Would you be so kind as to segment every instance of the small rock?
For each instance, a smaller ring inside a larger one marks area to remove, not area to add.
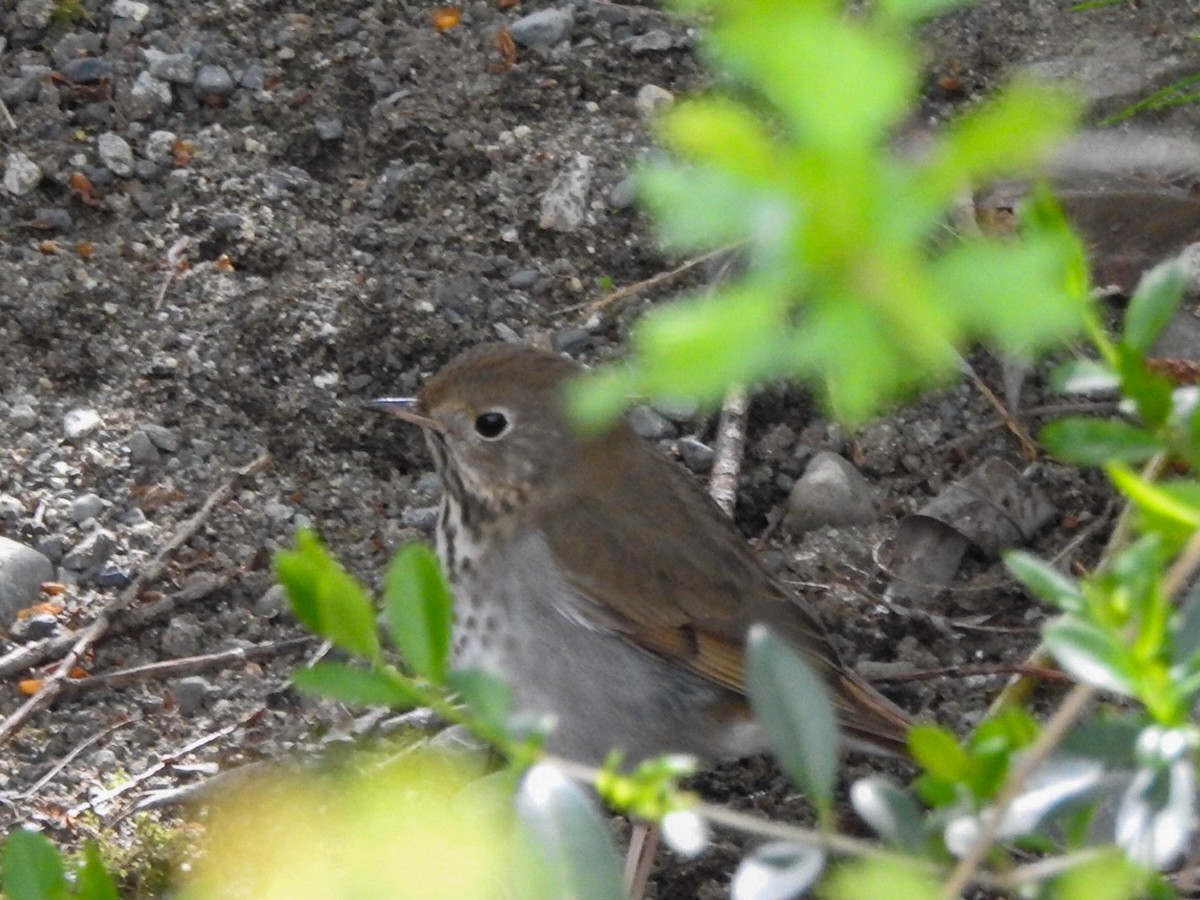
[[[209,64],[201,66],[196,72],[193,87],[196,94],[202,98],[226,98],[234,92],[236,86],[229,72],[222,66]]]
[[[586,220],[587,198],[592,175],[592,158],[577,152],[571,161],[554,178],[542,199],[539,224],[540,228],[572,233]]]
[[[112,15],[118,18],[124,18],[140,23],[150,14],[151,8],[148,4],[134,0],[114,0],[111,7]]]
[[[401,514],[401,525],[426,532],[432,532],[436,524],[439,510],[438,506],[429,506],[425,507],[406,507]]]
[[[264,618],[273,618],[283,611],[289,608],[289,604],[286,591],[281,584],[274,584],[255,601],[254,608],[255,614]]]
[[[22,642],[30,642],[44,639],[52,636],[57,632],[59,623],[54,615],[47,613],[39,613],[15,621],[10,629],[10,633],[15,640]]]
[[[78,524],[99,516],[104,510],[107,504],[103,499],[96,494],[90,492],[74,499],[71,508],[71,518],[74,523]]]
[[[262,66],[251,64],[246,69],[241,78],[241,86],[246,89],[252,91],[260,91],[264,90],[266,82],[266,73]]]
[[[112,749],[106,748],[100,748],[89,755],[88,759],[89,763],[97,772],[106,774],[115,772],[122,766],[119,757]]]
[[[172,91],[169,83],[154,76],[147,70],[139,73],[124,98],[123,106],[132,118],[139,120],[150,119],[170,107],[172,100]]]
[[[45,537],[38,541],[36,550],[54,564],[60,564],[70,544],[69,539],[63,534],[53,534]]]
[[[652,408],[672,421],[683,424],[695,420],[700,412],[700,406],[696,401],[688,399],[655,398],[651,402]]]
[[[625,209],[631,207],[637,200],[637,179],[632,175],[623,179],[613,186],[608,195],[608,204],[614,209]]]
[[[638,92],[635,98],[635,108],[642,117],[648,119],[673,103],[674,95],[668,90],[653,84],[645,84]]]
[[[102,57],[87,56],[71,60],[62,67],[62,75],[75,84],[97,84],[113,75],[115,69],[112,62]]]
[[[128,443],[130,458],[133,463],[140,465],[149,465],[160,462],[160,453],[148,434],[143,430],[139,430],[130,436]]]
[[[34,218],[39,227],[54,231],[67,232],[72,228],[73,221],[68,211],[60,207],[44,207],[36,210]]]
[[[549,46],[557,43],[566,37],[573,25],[573,17],[570,11],[551,8],[540,10],[518,19],[509,26],[509,33],[517,45],[526,47]]]
[[[62,423],[63,431],[67,439],[71,441],[76,441],[95,431],[102,423],[101,417],[95,410],[84,408],[77,408],[69,411],[65,414]]]
[[[532,288],[541,279],[541,274],[539,270],[535,268],[525,268],[517,271],[510,275],[507,281],[507,286],[514,289],[521,290]]]
[[[814,455],[802,476],[794,485],[787,501],[784,524],[793,534],[802,534],[820,527],[866,524],[876,521],[877,517],[870,484],[852,464],[837,454],[826,451]]]
[[[47,557],[30,547],[5,537],[0,537],[0,623],[11,623],[17,612],[38,602],[40,598],[40,587],[42,583],[54,580],[54,566]]]
[[[129,570],[107,560],[101,567],[93,579],[96,584],[101,587],[125,587],[131,581]]]
[[[268,500],[263,507],[264,516],[276,523],[285,523],[291,520],[295,512],[293,508],[289,505],[276,500]]]
[[[113,132],[107,132],[100,135],[97,139],[97,151],[101,161],[113,173],[120,176],[127,176],[132,174],[134,161],[132,149],[126,140]]]
[[[657,440],[675,437],[677,430],[671,422],[648,406],[639,405],[632,408],[628,415],[628,422],[633,431],[642,438],[649,440]]]
[[[103,529],[98,529],[89,534],[66,553],[62,560],[62,565],[65,569],[76,572],[83,572],[97,569],[107,561],[115,548],[115,539],[111,533]]]
[[[0,522],[4,522],[11,527],[24,515],[24,506],[17,498],[7,494],[0,494]]]
[[[52,0],[19,0],[15,9],[17,23],[27,28],[39,30],[49,26],[56,3]]]
[[[172,453],[177,451],[179,444],[179,440],[177,436],[172,430],[158,424],[146,424],[141,429],[155,447],[165,452]]]
[[[142,52],[147,63],[149,75],[167,82],[182,84],[190,84],[194,81],[196,72],[194,59],[189,55],[181,53],[167,53],[151,48],[145,48]]]
[[[172,692],[178,704],[178,709],[181,715],[191,717],[200,711],[213,691],[212,685],[205,679],[199,676],[190,676],[181,679],[176,683]]]
[[[36,425],[38,418],[34,409],[28,403],[16,403],[11,408],[9,412],[9,420],[18,430],[27,430],[31,429]]]
[[[162,650],[169,656],[181,657],[197,655],[205,647],[206,631],[189,615],[185,614],[172,618],[163,632],[161,639]]]
[[[574,356],[589,348],[593,340],[591,333],[585,328],[569,328],[553,333],[551,337],[551,344],[555,352],[562,353]]]
[[[324,141],[334,141],[342,139],[345,131],[342,119],[332,118],[317,119],[314,123],[314,128],[319,138]]]
[[[691,435],[678,440],[677,447],[680,455],[685,465],[692,471],[698,474],[705,474],[711,470],[715,454],[715,450]]]
[[[29,157],[19,150],[11,150],[7,157],[3,181],[5,189],[11,194],[17,196],[24,196],[34,189],[42,179],[42,172],[39,166]]]
[[[633,38],[628,43],[629,50],[634,53],[658,52],[668,50],[675,46],[675,41],[669,33],[661,29],[654,29]]]

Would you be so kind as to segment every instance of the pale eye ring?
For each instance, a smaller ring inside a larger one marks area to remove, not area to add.
[[[474,426],[475,431],[482,439],[490,441],[498,440],[506,434],[511,426],[507,415],[499,410],[489,410],[482,413],[475,419]]]

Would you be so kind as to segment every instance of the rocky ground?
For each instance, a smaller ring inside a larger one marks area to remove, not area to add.
[[[363,398],[408,393],[457,350],[486,339],[536,341],[591,362],[614,355],[641,310],[704,279],[703,265],[597,310],[587,305],[607,292],[673,269],[633,202],[629,171],[652,147],[646,118],[659,104],[703,85],[695,23],[655,7],[586,0],[563,4],[466,2],[460,25],[439,33],[425,4],[360,0],[341,3],[161,0],[8,0],[0,13],[0,161],[0,611],[4,616],[2,716],[21,705],[20,683],[63,655],[62,642],[113,604],[231,473],[269,451],[269,465],[235,485],[156,575],[138,586],[132,608],[79,664],[88,675],[240,648],[254,656],[68,694],[24,723],[0,760],[5,828],[25,821],[69,844],[81,836],[77,815],[87,809],[124,841],[135,828],[123,815],[151,791],[197,783],[217,771],[345,740],[377,721],[354,710],[298,698],[287,678],[314,650],[281,643],[302,634],[272,586],[269,555],[311,524],[353,571],[373,581],[400,543],[428,537],[439,489],[418,436],[361,411]],[[752,538],[777,519],[813,456],[825,450],[849,460],[875,514],[867,525],[774,529],[763,555],[816,602],[847,659],[913,713],[965,730],[982,713],[1004,676],[962,673],[962,667],[1020,661],[1046,612],[1008,582],[993,556],[974,548],[950,589],[914,605],[887,602],[898,522],[991,457],[1010,462],[1054,510],[1030,543],[1065,564],[1092,562],[1113,508],[1100,477],[1026,457],[975,385],[967,380],[852,435],[822,419],[807,392],[772,386],[752,400],[737,523]],[[927,88],[917,126],[933,126],[1022,67],[1077,82],[1091,99],[1094,121],[1200,70],[1200,8],[1194,0],[1124,3],[1073,12],[1059,0],[987,0],[927,28]],[[777,815],[802,815],[803,802],[763,759],[726,766],[701,781],[710,797]],[[640,412],[638,429],[703,476],[710,465],[715,419],[678,410]],[[653,890],[658,897],[720,896],[743,843],[723,838],[712,852],[687,863],[664,857]],[[1200,222],[1186,189],[1170,196],[1189,212],[1132,265],[1200,239]],[[1158,206],[1130,204],[1096,227],[1113,242],[1155,226]],[[1200,119],[1193,104],[1137,117],[1138,124],[1194,137]],[[1020,397],[1032,428],[1049,396],[1036,373]],[[946,666],[958,674],[901,684],[887,677]],[[978,374],[1002,394],[999,365],[981,355]],[[515,42],[516,59],[496,36],[505,26]],[[114,796],[98,796],[131,776],[139,780]]]

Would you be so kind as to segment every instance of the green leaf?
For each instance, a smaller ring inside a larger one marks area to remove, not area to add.
[[[1068,417],[1048,424],[1040,432],[1039,439],[1053,455],[1066,461],[1085,466],[1100,466],[1115,462],[1143,462],[1164,448],[1162,441],[1144,429],[1121,421],[1080,417]]]
[[[770,235],[770,230],[781,222],[788,223],[795,214],[785,201],[767,188],[755,185],[731,173],[704,166],[658,165],[646,165],[635,175],[638,191],[655,220],[660,236],[667,247],[684,251],[703,250],[734,243],[762,234]]]
[[[819,877],[825,865],[826,855],[822,849],[810,845],[781,841],[775,841],[757,848],[741,862],[734,875],[731,886],[731,900],[754,900],[758,898],[786,898],[803,896]]]
[[[1188,533],[1200,527],[1200,486],[1196,482],[1182,481],[1171,484],[1156,484],[1148,481],[1126,468],[1118,465],[1111,465],[1106,469],[1114,485],[1132,501],[1142,513],[1152,516],[1165,527],[1177,527]]]
[[[540,763],[530,768],[521,783],[516,799],[518,819],[544,865],[542,874],[549,882],[541,885],[540,896],[578,900],[624,900],[625,896],[620,861],[608,829],[582,791],[552,764]]]
[[[287,592],[293,610],[299,619],[313,632],[350,652],[370,660],[377,659],[379,648],[373,605],[361,584],[348,573],[327,553],[314,533],[306,528],[297,533],[296,550],[276,552],[274,560],[276,576]]]
[[[489,671],[479,668],[454,669],[447,674],[446,683],[462,700],[473,714],[494,727],[503,728],[512,709],[512,688],[505,680]]]
[[[120,900],[114,881],[104,865],[97,844],[93,841],[87,841],[84,847],[84,861],[77,873],[77,900]]]
[[[708,97],[685,102],[669,110],[659,126],[664,142],[685,160],[710,166],[752,182],[767,182],[777,171],[779,150],[758,117],[745,105],[726,98]]]
[[[887,859],[864,859],[848,862],[835,870],[822,886],[821,897],[830,900],[880,900],[884,898],[902,898],[906,900],[939,900],[944,896],[937,881],[927,872],[919,871],[920,862],[891,858]]]
[[[1138,679],[1136,668],[1128,650],[1115,635],[1089,622],[1073,617],[1064,616],[1049,623],[1043,631],[1044,642],[1064,670],[1079,680],[1102,689],[1129,696],[1135,696]]]
[[[883,839],[894,846],[915,854],[920,852],[925,840],[924,818],[921,810],[911,793],[881,776],[872,776],[856,781],[851,787],[850,798],[855,811]]]
[[[1122,344],[1117,347],[1117,367],[1121,380],[1121,392],[1135,402],[1138,414],[1148,428],[1157,429],[1165,423],[1172,410],[1172,385],[1166,378],[1147,369],[1141,356]]]
[[[952,732],[941,727],[929,725],[918,725],[909,730],[909,747],[914,760],[927,772],[935,777],[951,783],[963,782],[970,774],[970,761],[966,752],[959,744]]]
[[[1186,601],[1175,616],[1172,629],[1172,637],[1171,658],[1173,663],[1179,666],[1189,663],[1200,650],[1200,584],[1193,587]]]
[[[1116,848],[1109,849],[1099,848],[1098,854],[1088,857],[1055,879],[1044,896],[1058,900],[1127,900],[1132,897],[1145,896],[1140,889],[1143,885],[1145,876],[1143,871],[1131,862]]]
[[[302,691],[357,706],[409,707],[421,703],[421,697],[398,674],[379,669],[365,669],[334,662],[320,662],[308,668],[298,669],[292,673],[293,683]]]
[[[436,555],[425,545],[414,543],[403,547],[389,565],[384,581],[383,604],[389,629],[403,658],[415,673],[438,685],[445,682],[451,635],[452,599]]]
[[[1144,357],[1162,330],[1174,315],[1182,301],[1188,281],[1186,270],[1178,261],[1172,260],[1157,266],[1144,275],[1126,309],[1122,343]]]
[[[41,834],[20,828],[9,831],[4,846],[0,880],[6,900],[57,900],[68,896],[65,872],[60,855],[48,838]]]
[[[831,810],[838,757],[838,727],[826,687],[808,662],[795,650],[765,626],[757,623],[749,630],[746,655],[746,685],[752,707],[773,751],[790,777],[805,790],[810,800],[821,814]]]
[[[1077,581],[1041,559],[1022,551],[1011,551],[1004,554],[1004,563],[1011,573],[1035,596],[1068,612],[1078,611],[1084,607],[1086,601]]]

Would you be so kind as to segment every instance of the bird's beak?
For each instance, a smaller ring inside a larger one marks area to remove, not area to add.
[[[413,424],[439,432],[443,430],[441,423],[417,411],[418,400],[414,398],[392,397],[383,397],[370,400],[364,404],[366,408],[386,413]]]

